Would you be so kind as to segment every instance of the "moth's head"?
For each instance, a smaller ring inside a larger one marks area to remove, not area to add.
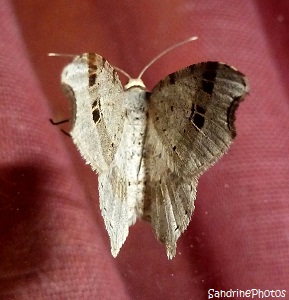
[[[144,83],[141,78],[135,78],[137,79],[130,78],[129,79],[128,83],[124,86],[124,90],[127,90],[133,87],[138,87],[145,90],[147,89]]]

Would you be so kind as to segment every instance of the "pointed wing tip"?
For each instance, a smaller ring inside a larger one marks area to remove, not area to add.
[[[167,253],[168,260],[172,260],[174,257],[174,255],[170,253]]]
[[[119,248],[113,247],[111,247],[111,253],[114,258],[116,258],[118,255],[120,250],[120,246]]]
[[[171,260],[175,257],[176,253],[176,244],[172,245],[173,244],[167,244],[166,247],[166,251],[168,259]]]
[[[125,241],[128,234],[128,231],[127,233],[124,238],[123,236],[122,239],[118,238],[117,240],[115,236],[109,234],[110,242],[110,251],[112,255],[114,258],[118,256],[119,252]]]

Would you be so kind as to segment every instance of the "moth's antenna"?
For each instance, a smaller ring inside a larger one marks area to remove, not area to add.
[[[133,78],[127,73],[121,69],[115,66],[112,67],[121,73],[125,76],[130,80]]]
[[[67,54],[53,53],[48,53],[48,56],[65,57],[75,57],[76,55],[71,54]]]
[[[136,79],[133,78],[127,73],[121,69],[117,67],[114,66],[112,67],[121,73],[129,79],[128,83],[124,86],[125,91],[126,90],[134,86],[138,86],[143,88],[146,89],[146,88],[141,78],[148,68],[156,61],[165,54],[182,45],[198,39],[197,35],[189,38],[174,45],[173,45],[166,49],[158,55],[143,68],[139,75]],[[58,56],[75,57],[75,55],[69,54],[49,53],[48,52],[48,56]]]
[[[198,37],[197,36],[193,36],[183,41],[171,46],[162,52],[158,55],[143,68],[145,69],[142,70],[137,78],[137,79],[141,79],[141,78],[147,69],[156,61],[161,57],[172,50],[176,48],[181,46],[182,45],[187,43],[198,39]]]

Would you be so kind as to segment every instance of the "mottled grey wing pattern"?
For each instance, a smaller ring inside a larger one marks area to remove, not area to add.
[[[109,168],[119,145],[123,129],[124,117],[123,105],[124,99],[124,95],[123,88],[116,72],[106,60],[97,54],[91,53],[77,56],[69,65],[65,67],[62,73],[62,84],[65,92],[72,101],[72,118],[71,122],[72,126],[71,135],[81,154],[88,163],[99,173]]]
[[[196,195],[196,189],[199,176],[219,159],[228,149],[236,134],[234,125],[235,113],[239,103],[248,91],[248,86],[244,75],[228,65],[217,62],[206,62],[187,67],[168,76],[157,84],[149,97],[148,123],[147,134],[144,150],[144,159],[147,172],[144,207],[144,218],[150,221],[159,240],[166,244],[168,257],[171,258],[175,255],[177,239],[186,228],[190,220],[194,207],[194,202]]]
[[[76,57],[62,72],[62,82],[66,93],[72,100],[73,107],[72,118],[72,128],[71,135],[81,154],[84,158],[99,174],[99,195],[101,212],[111,241],[111,250],[113,257],[117,255],[128,234],[128,228],[136,221],[137,200],[143,197],[143,190],[138,180],[138,174],[133,172],[141,163],[141,146],[137,147],[140,153],[135,153],[133,146],[143,141],[143,134],[140,142],[135,137],[140,131],[139,126],[132,127],[127,116],[126,104],[128,99],[135,103],[134,97],[130,97],[124,91],[116,72],[106,60],[97,54],[85,54]]]

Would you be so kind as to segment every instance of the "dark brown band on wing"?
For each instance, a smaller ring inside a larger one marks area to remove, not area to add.
[[[112,73],[113,77],[113,83],[115,84],[117,80],[118,76],[117,71],[113,69],[113,75]]]
[[[175,73],[171,73],[173,74],[169,74],[170,85],[171,84],[175,84]]]
[[[97,62],[97,55],[94,53],[89,53],[88,56],[88,65],[89,87],[91,87],[95,85],[96,81]],[[103,62],[103,66],[105,64],[106,60],[103,58],[102,57]]]
[[[189,120],[193,122],[196,127],[200,130],[201,130],[205,123],[205,117],[206,109],[195,103],[192,103],[191,113],[189,119]]]
[[[235,122],[236,116],[235,118],[235,113],[241,101],[243,101],[244,97],[242,96],[238,97],[235,97],[232,102],[227,111],[227,122],[229,130],[230,130],[232,139],[234,139],[236,136]]]
[[[215,83],[215,79],[217,75],[217,71],[219,66],[219,63],[217,62],[208,62],[206,63],[205,64],[205,69],[202,75],[202,79],[201,84],[202,82],[202,88],[204,92],[210,95],[212,95],[214,88]]]
[[[94,123],[96,124],[100,121],[100,117],[99,100],[95,100],[92,105],[92,115]]]

